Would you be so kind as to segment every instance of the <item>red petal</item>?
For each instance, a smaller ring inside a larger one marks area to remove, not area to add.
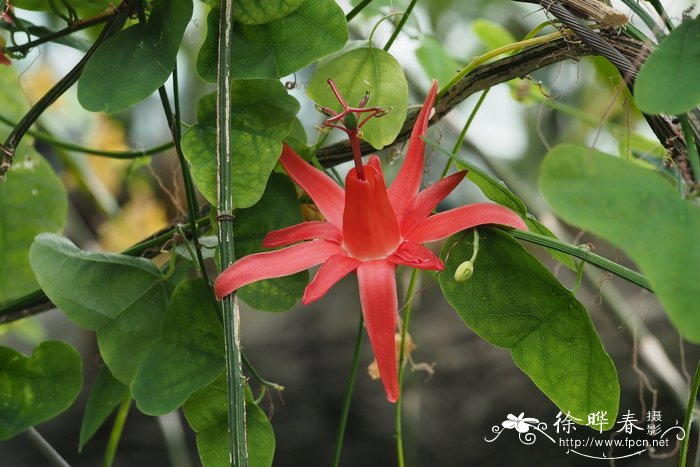
[[[281,229],[269,232],[264,239],[262,245],[267,248],[286,246],[297,242],[316,239],[322,239],[340,243],[342,239],[340,231],[334,226],[328,222],[322,221],[309,221]]]
[[[419,269],[434,270],[440,270],[444,269],[444,264],[431,250],[417,243],[409,242],[403,242],[397,250],[386,259],[391,263],[398,265],[403,265]]]
[[[343,255],[334,255],[321,265],[315,277],[308,285],[304,293],[302,303],[307,304],[319,299],[336,283],[359,266],[360,262],[359,260]]]
[[[285,168],[290,177],[311,197],[325,218],[339,230],[342,230],[342,223],[344,199],[344,193],[341,187],[325,174],[305,161],[286,144],[284,144],[280,161]]]
[[[380,374],[388,400],[393,403],[397,400],[399,391],[398,384],[395,337],[398,305],[395,274],[395,266],[383,259],[361,263],[357,270],[361,305],[366,324],[366,328],[372,345]]]
[[[346,178],[345,206],[343,221],[343,246],[353,257],[364,260],[384,258],[395,250],[401,240],[399,226],[388,198],[385,183],[381,171],[370,165],[364,165],[365,180],[359,179],[355,168],[351,169]]]
[[[419,224],[406,239],[416,243],[425,243],[441,239],[460,231],[484,224],[497,224],[527,231],[527,227],[521,218],[511,210],[497,204],[487,203],[476,203],[433,215],[429,217]]]
[[[244,257],[234,263],[221,273],[217,278],[214,285],[216,296],[220,299],[241,287],[260,280],[286,276],[304,270],[321,263],[331,256],[343,252],[338,244],[324,240],[316,240],[295,245],[279,250],[255,254]]]
[[[433,85],[430,89],[412,130],[407,153],[400,170],[388,191],[391,202],[398,218],[403,217],[403,213],[409,206],[419,189],[422,177],[424,165],[424,142],[421,137],[426,134],[431,111],[437,94],[437,81],[433,81]]]
[[[422,221],[430,215],[441,201],[448,196],[463,179],[468,171],[464,170],[438,181],[419,193],[415,198],[410,208],[405,212],[404,217],[400,222],[402,235],[405,237]]]
[[[376,155],[371,155],[367,165],[373,167],[377,170],[381,172],[382,170],[381,166],[381,162],[378,156]]]

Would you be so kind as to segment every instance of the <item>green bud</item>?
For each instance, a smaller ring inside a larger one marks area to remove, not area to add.
[[[353,113],[351,112],[347,114],[346,115],[343,119],[344,124],[347,129],[352,130],[356,129],[358,125],[358,121],[357,116]]]
[[[474,265],[472,261],[465,261],[458,266],[454,274],[454,279],[458,282],[464,282],[468,280],[473,274],[474,270]]]

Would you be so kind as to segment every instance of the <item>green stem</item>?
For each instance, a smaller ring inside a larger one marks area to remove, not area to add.
[[[700,157],[692,128],[689,121],[687,114],[683,114],[678,116],[686,142],[687,148],[687,154],[693,173],[693,178],[696,182],[700,181]]]
[[[612,273],[638,286],[648,290],[653,291],[646,277],[641,274],[596,254],[576,246],[565,243],[553,238],[531,232],[519,230],[509,230],[508,233],[514,237],[535,244],[562,252],[581,259],[600,268]]]
[[[384,52],[389,50],[400,33],[411,14],[413,9],[418,1],[416,0],[412,0],[408,7],[404,12],[396,28],[384,47]]]
[[[395,431],[397,455],[398,467],[404,467],[404,454],[403,441],[402,418],[402,409],[403,393],[402,389],[404,376],[405,344],[405,340],[409,324],[412,306],[412,301],[417,277],[418,273],[418,269],[413,269],[412,271],[406,296],[404,314],[401,335],[401,342],[399,354],[398,378],[399,388],[399,395],[396,402],[395,413]]]
[[[654,35],[658,40],[663,36],[657,23],[645,9],[635,0],[622,0],[623,3],[633,11],[635,15],[639,17]],[[625,25],[626,28],[629,25]]]
[[[57,467],[70,467],[68,463],[63,458],[46,440],[35,428],[31,427],[24,432],[25,435],[43,455],[52,466]]]
[[[111,17],[90,49],[76,65],[30,109],[8,136],[4,144],[0,146],[1,157],[0,168],[0,178],[2,178],[9,169],[16,149],[24,135],[44,111],[78,80],[86,63],[104,41],[120,29],[129,16],[131,0],[124,0],[119,6],[115,15]]]
[[[216,305],[216,300],[209,286],[209,280],[201,250],[202,250],[197,231],[196,219],[198,208],[196,198],[196,194],[189,167],[189,164],[185,157],[181,147],[181,125],[179,99],[179,92],[177,66],[175,66],[172,75],[173,83],[174,105],[175,110],[173,114],[164,85],[159,88],[159,93],[164,111],[171,131],[182,174],[185,190],[189,222],[199,270],[206,285],[212,302]]]
[[[245,353],[242,352],[242,360],[244,365],[250,372],[255,379],[263,386],[268,387],[277,391],[283,391],[284,387],[276,383],[270,381],[262,377],[255,368],[252,364],[247,357]]]
[[[374,0],[364,0],[360,3],[349,12],[346,16],[346,22],[349,22],[367,6]]]
[[[48,42],[70,35],[78,31],[109,21],[116,13],[112,12],[108,12],[82,21],[76,22],[65,28],[58,31],[52,32],[42,36],[37,39],[23,44],[7,47],[4,50],[9,53],[19,52],[20,53],[26,53],[32,48],[42,44]]]
[[[128,414],[132,401],[131,397],[129,394],[120,405],[109,437],[104,459],[103,467],[111,467],[113,463],[117,450],[118,446]]]
[[[235,260],[233,229],[233,216],[234,212],[233,195],[231,190],[233,173],[232,160],[234,156],[230,121],[232,108],[231,95],[231,79],[232,65],[231,61],[233,26],[234,21],[233,10],[233,0],[220,0],[221,13],[219,28],[217,74],[217,104],[216,108],[217,122],[217,170],[218,196],[217,217],[219,229],[220,264],[222,270],[229,266]],[[225,337],[225,352],[228,392],[228,427],[230,439],[231,463],[233,467],[247,467],[244,381],[241,364],[240,331],[240,319],[237,298],[232,294],[222,300]]]
[[[471,62],[452,78],[443,88],[439,90],[437,95],[438,99],[444,96],[447,91],[474,69],[480,65],[500,55],[527,47],[530,47],[550,42],[562,37],[562,32],[558,31],[546,35],[516,42],[490,51],[480,56],[474,58]]]
[[[57,139],[47,133],[40,131],[28,130],[26,134],[56,147],[75,152],[83,153],[91,155],[120,159],[130,159],[157,154],[174,147],[174,142],[170,141],[149,149],[128,151],[112,151],[86,147]],[[10,127],[14,127],[18,124],[3,116],[0,115],[0,123],[4,123]]]
[[[693,414],[700,384],[700,361],[699,361],[695,371],[692,383],[690,396],[688,400],[683,427],[685,431],[685,435],[681,442],[679,461],[679,467],[686,467],[686,462],[688,451],[689,441],[693,420]]]
[[[335,440],[335,445],[332,463],[332,467],[338,467],[340,459],[348,417],[356,380],[359,365],[361,344],[364,332],[364,319],[361,313],[360,317],[353,355],[349,380],[347,384],[341,412],[341,415]]]
[[[457,155],[462,145],[468,130],[491,88],[489,87],[482,92],[474,108],[470,114],[455,143],[452,153]],[[454,161],[449,157],[440,176],[440,179],[445,178],[451,167],[453,162]]]

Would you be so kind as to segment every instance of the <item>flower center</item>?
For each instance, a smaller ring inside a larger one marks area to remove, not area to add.
[[[399,225],[388,197],[385,182],[381,171],[371,165],[364,165],[364,179],[359,178],[357,168],[351,169],[346,178],[345,202],[343,218],[343,236],[344,248],[355,258],[364,260],[384,258],[393,253],[402,241]]]

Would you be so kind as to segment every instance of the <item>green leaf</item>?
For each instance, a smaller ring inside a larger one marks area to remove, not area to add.
[[[43,232],[60,233],[63,229],[67,213],[67,196],[63,185],[50,166],[37,152],[22,145],[20,153],[15,159],[6,180],[0,184],[0,258],[0,278],[0,304],[20,297],[36,290],[38,285],[29,262],[29,250],[35,236]]]
[[[345,101],[351,106],[357,106],[366,93],[370,92],[369,107],[380,107],[389,111],[384,117],[371,119],[362,129],[364,139],[378,150],[394,142],[405,120],[408,101],[408,87],[402,67],[395,58],[385,51],[372,47],[358,48],[334,58],[317,69],[312,78],[307,89],[307,95],[321,106],[329,107],[339,113],[342,109],[327,83],[327,79],[333,79]]]
[[[196,433],[196,441],[201,462],[204,467],[226,467],[230,466],[229,455],[229,437],[227,429],[227,393],[225,375],[209,386],[193,394],[184,405],[184,412],[189,424]],[[267,417],[260,407],[253,402],[250,389],[246,386],[246,429],[248,448],[248,467],[270,467],[274,458],[275,440],[272,427]]]
[[[300,223],[302,218],[295,187],[288,177],[281,174],[273,173],[264,194],[258,203],[252,207],[238,211],[234,225],[235,252],[237,258],[267,250],[262,247],[262,240],[270,231]],[[255,309],[270,311],[285,311],[291,308],[302,295],[309,280],[308,271],[303,271],[289,276],[259,281],[241,288],[237,293],[239,298]]]
[[[262,2],[259,0],[238,0],[234,9],[234,14],[235,20],[243,24],[250,25],[260,25],[281,19],[296,10],[305,0],[266,0]]]
[[[456,282],[453,277],[458,266],[472,257],[472,233],[461,233],[450,238],[441,252],[446,268],[439,276],[440,285],[446,298],[469,327],[491,344],[508,349],[515,363],[561,411],[581,420],[584,425],[590,412],[607,411],[609,423],[603,428],[609,429],[614,426],[619,400],[619,385],[614,364],[605,351],[586,311],[570,291],[564,288],[557,279],[515,240],[507,234],[493,228],[479,228],[480,244],[472,278],[464,282]]]
[[[129,384],[152,344],[157,340],[167,301],[167,296],[162,274],[154,263],[146,259],[114,254],[86,252],[79,249],[67,239],[53,234],[40,234],[30,248],[29,259],[41,287],[54,304],[63,310],[70,319],[82,327],[96,331],[98,345],[103,359],[114,376],[123,383]]]
[[[149,415],[161,415],[171,412],[183,404],[192,393],[208,385],[221,375],[224,369],[224,344],[223,327],[217,316],[218,311],[212,302],[212,296],[200,278],[182,281],[172,294],[161,330],[161,337],[152,347],[137,372],[131,385],[131,391],[139,409]]]
[[[186,27],[191,18],[193,9],[192,0],[153,0],[153,9],[147,22],[137,24],[117,33],[102,44],[86,64],[78,84],[78,98],[81,105],[87,110],[114,113],[125,109],[148,97],[164,83],[170,75],[176,63],[176,56]]]
[[[700,73],[700,16],[694,19],[686,21],[668,35],[652,53],[641,67],[635,84],[634,95],[636,103],[642,111],[651,114],[665,113],[672,114],[682,114],[697,106],[700,102],[700,82],[697,78]]]
[[[428,78],[438,80],[439,84],[443,85],[450,81],[455,75],[460,67],[459,63],[447,54],[443,45],[439,40],[432,36],[426,35],[422,35],[420,41],[420,45],[415,52],[417,58]]]
[[[543,161],[539,183],[543,195],[556,214],[568,223],[598,235],[620,248],[635,262],[646,276],[673,323],[684,337],[693,342],[700,342],[700,314],[694,312],[700,300],[700,290],[697,286],[697,279],[700,275],[700,249],[695,247],[700,229],[700,209],[693,202],[680,198],[675,187],[661,174],[641,167],[637,164],[584,147],[572,145],[561,145],[552,149]]]
[[[231,119],[233,148],[233,184],[232,188],[235,207],[241,208],[249,207],[256,203],[262,195],[268,178],[279,158],[282,148],[282,141],[290,132],[299,107],[298,103],[278,80],[236,80],[231,85],[232,113]],[[209,202],[215,204],[217,199],[216,166],[216,94],[212,92],[199,100],[197,114],[199,122],[186,132],[182,140],[182,149],[187,159],[192,165],[192,174],[198,188]]]
[[[306,0],[293,12],[281,19],[262,25],[245,25],[237,22],[233,24],[232,59],[236,65],[232,71],[232,79],[261,78],[279,78],[290,74],[343,47],[348,37],[347,25],[342,9],[332,0]],[[207,20],[207,35],[197,58],[197,71],[202,78],[210,82],[216,82],[217,47],[220,10],[212,9]]]
[[[112,376],[112,375],[107,367],[103,367],[100,371],[94,384],[90,392],[85,409],[80,431],[79,446],[80,451],[107,419],[114,409],[127,397],[129,397],[129,388]]]
[[[82,360],[77,351],[68,344],[57,341],[46,341],[37,346],[30,357],[26,357],[12,349],[0,346],[0,421],[0,440],[6,440],[29,428],[52,418],[69,408],[79,394],[82,384]]]
[[[472,29],[481,42],[485,44],[488,50],[493,50],[516,42],[515,37],[506,29],[500,24],[484,19],[476,19],[471,24]]]

